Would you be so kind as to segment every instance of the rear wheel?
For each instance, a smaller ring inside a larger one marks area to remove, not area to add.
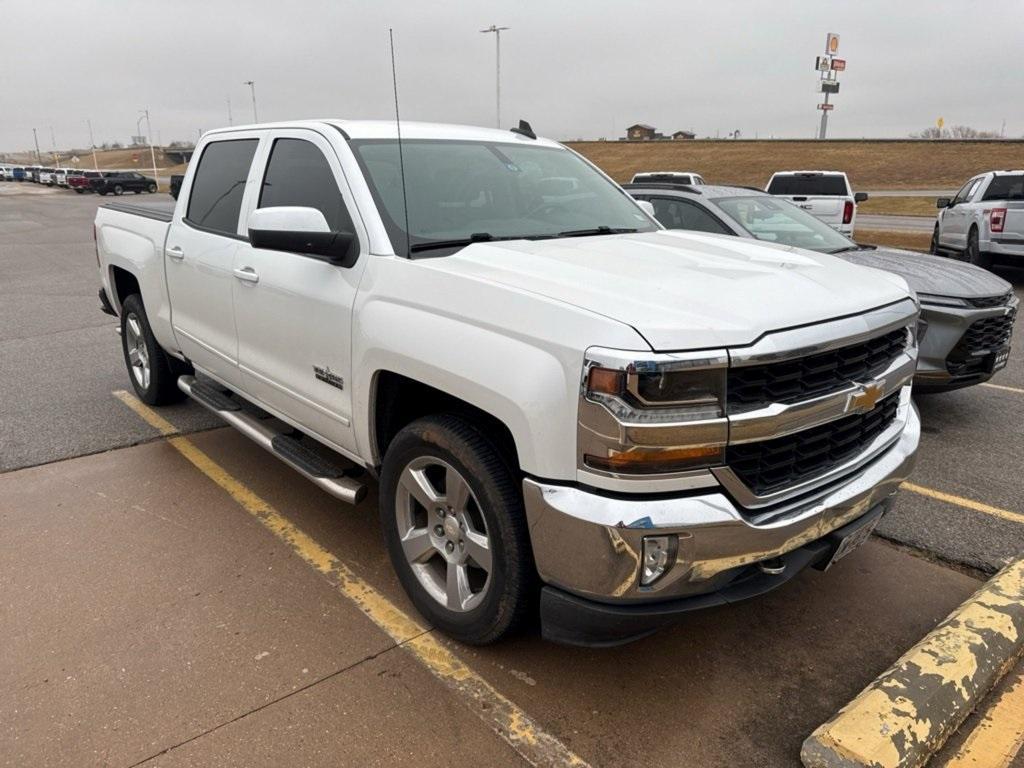
[[[937,225],[933,231],[930,246],[929,252],[935,255],[940,255],[939,242],[939,229]]]
[[[146,191],[151,194],[157,192],[157,185],[153,183],[149,183],[147,187]]]
[[[124,190],[122,186],[120,185],[115,185],[113,191],[114,195],[118,196],[123,195]]]
[[[159,345],[151,331],[141,298],[137,293],[124,299],[121,310],[121,334],[124,359],[136,395],[149,405],[163,405],[181,400],[184,395],[177,387],[177,377],[191,372],[191,367],[167,354]]]
[[[966,261],[980,267],[987,268],[991,266],[991,257],[980,250],[978,230],[974,226],[969,231],[966,248],[964,254]]]
[[[82,194],[83,192],[84,191],[80,188],[76,187],[74,190],[76,194]]]
[[[419,611],[434,625],[457,640],[473,644],[493,643],[521,623],[531,611],[536,577],[516,470],[505,458],[486,432],[472,421],[453,415],[424,417],[404,428],[392,441],[385,456],[380,486],[380,512],[382,527],[392,563],[404,587]]]

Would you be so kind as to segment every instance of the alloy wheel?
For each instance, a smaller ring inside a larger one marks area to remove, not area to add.
[[[396,521],[403,553],[420,585],[435,600],[449,610],[460,613],[473,610],[482,602],[491,584],[492,548],[486,525],[477,498],[461,473],[447,462],[434,457],[420,457],[409,463],[400,474],[395,503]]]
[[[147,348],[139,317],[133,313],[129,313],[125,321],[125,341],[129,364],[134,378],[139,387],[144,390],[148,390],[151,378],[151,371],[148,348]]]

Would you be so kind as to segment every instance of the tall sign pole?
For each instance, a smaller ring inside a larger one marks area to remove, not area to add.
[[[499,27],[492,24],[489,28],[479,31],[482,33],[494,33],[496,42],[496,127],[501,128],[501,106],[500,85],[501,81],[500,70],[501,57],[500,56],[500,38],[501,32],[510,29],[509,27]]]
[[[818,91],[824,95],[824,99],[817,107],[821,112],[821,117],[818,138],[824,140],[827,135],[829,113],[834,109],[834,105],[830,103],[829,98],[831,94],[838,94],[840,85],[837,76],[838,72],[845,71],[846,61],[837,57],[839,41],[839,35],[834,33],[828,33],[826,38],[825,55],[817,57],[815,66],[819,74]]]
[[[87,119],[87,124],[89,132],[90,138],[90,144],[93,158],[94,162],[94,169],[98,171],[98,164],[96,152],[96,148],[94,138],[93,130],[91,124],[91,119]]]
[[[254,118],[254,123],[259,123],[256,101],[255,85],[253,80],[249,80],[242,83],[250,87],[252,103]]]

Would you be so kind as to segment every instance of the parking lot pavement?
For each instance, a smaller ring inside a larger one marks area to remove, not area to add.
[[[366,616],[202,474],[111,393],[129,386],[112,320],[99,312],[91,222],[100,198],[65,194],[11,197],[0,208],[0,515],[0,614],[5,652],[0,655],[0,687],[13,693],[0,702],[0,763],[132,764],[153,755],[159,764],[337,764],[343,749],[353,764],[449,764],[459,744],[482,756],[479,765],[509,765],[518,759],[488,720]],[[919,399],[924,437],[912,483],[878,529],[881,536],[915,548],[916,555],[876,540],[826,574],[809,572],[775,594],[738,606],[694,614],[677,628],[613,652],[564,649],[540,641],[534,633],[491,649],[446,646],[562,743],[593,764],[677,764],[773,766],[795,764],[801,740],[974,589],[978,572],[945,568],[945,562],[989,572],[1024,550],[1024,484],[1018,456],[1024,455],[1024,357],[1019,336],[1006,369],[985,386]],[[402,610],[415,617],[397,584],[380,541],[374,490],[358,508],[341,506],[268,455],[191,404],[158,411],[230,474],[265,499]],[[1024,271],[1001,271],[1024,297]],[[411,748],[388,729],[407,731]]]
[[[0,704],[0,752],[18,762],[132,765],[153,755],[155,764],[452,764],[452,755],[469,753],[479,765],[515,765],[514,754],[477,714],[369,621],[231,498],[163,441],[0,475],[2,621],[8,645],[0,663],[0,684],[11,693]],[[880,543],[872,543],[824,575],[811,571],[765,599],[694,614],[681,625],[626,648],[604,651],[563,648],[541,641],[534,632],[489,649],[445,646],[583,760],[593,765],[677,765],[682,753],[692,765],[795,765],[801,739],[976,588],[977,580]],[[415,616],[390,568],[377,526],[375,494],[355,508],[341,506],[235,432],[221,428],[187,438],[227,474],[273,507],[401,610]]]
[[[115,320],[99,311],[97,271],[92,229],[96,206],[110,199],[60,190],[45,196],[15,196],[5,200],[0,210],[0,389],[0,471],[127,445],[152,437],[153,432],[141,423],[123,420],[122,407],[111,401],[110,392],[126,384]],[[199,408],[181,406],[173,413],[184,430],[207,428],[219,422]],[[145,196],[139,200],[170,199],[163,195]],[[27,186],[0,182],[0,189]]]

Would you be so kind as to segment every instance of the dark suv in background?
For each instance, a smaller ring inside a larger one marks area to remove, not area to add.
[[[104,172],[100,177],[91,179],[90,183],[91,189],[101,195],[111,194],[120,195],[130,191],[139,194],[143,192],[153,193],[157,192],[157,185],[156,180],[135,172]]]

